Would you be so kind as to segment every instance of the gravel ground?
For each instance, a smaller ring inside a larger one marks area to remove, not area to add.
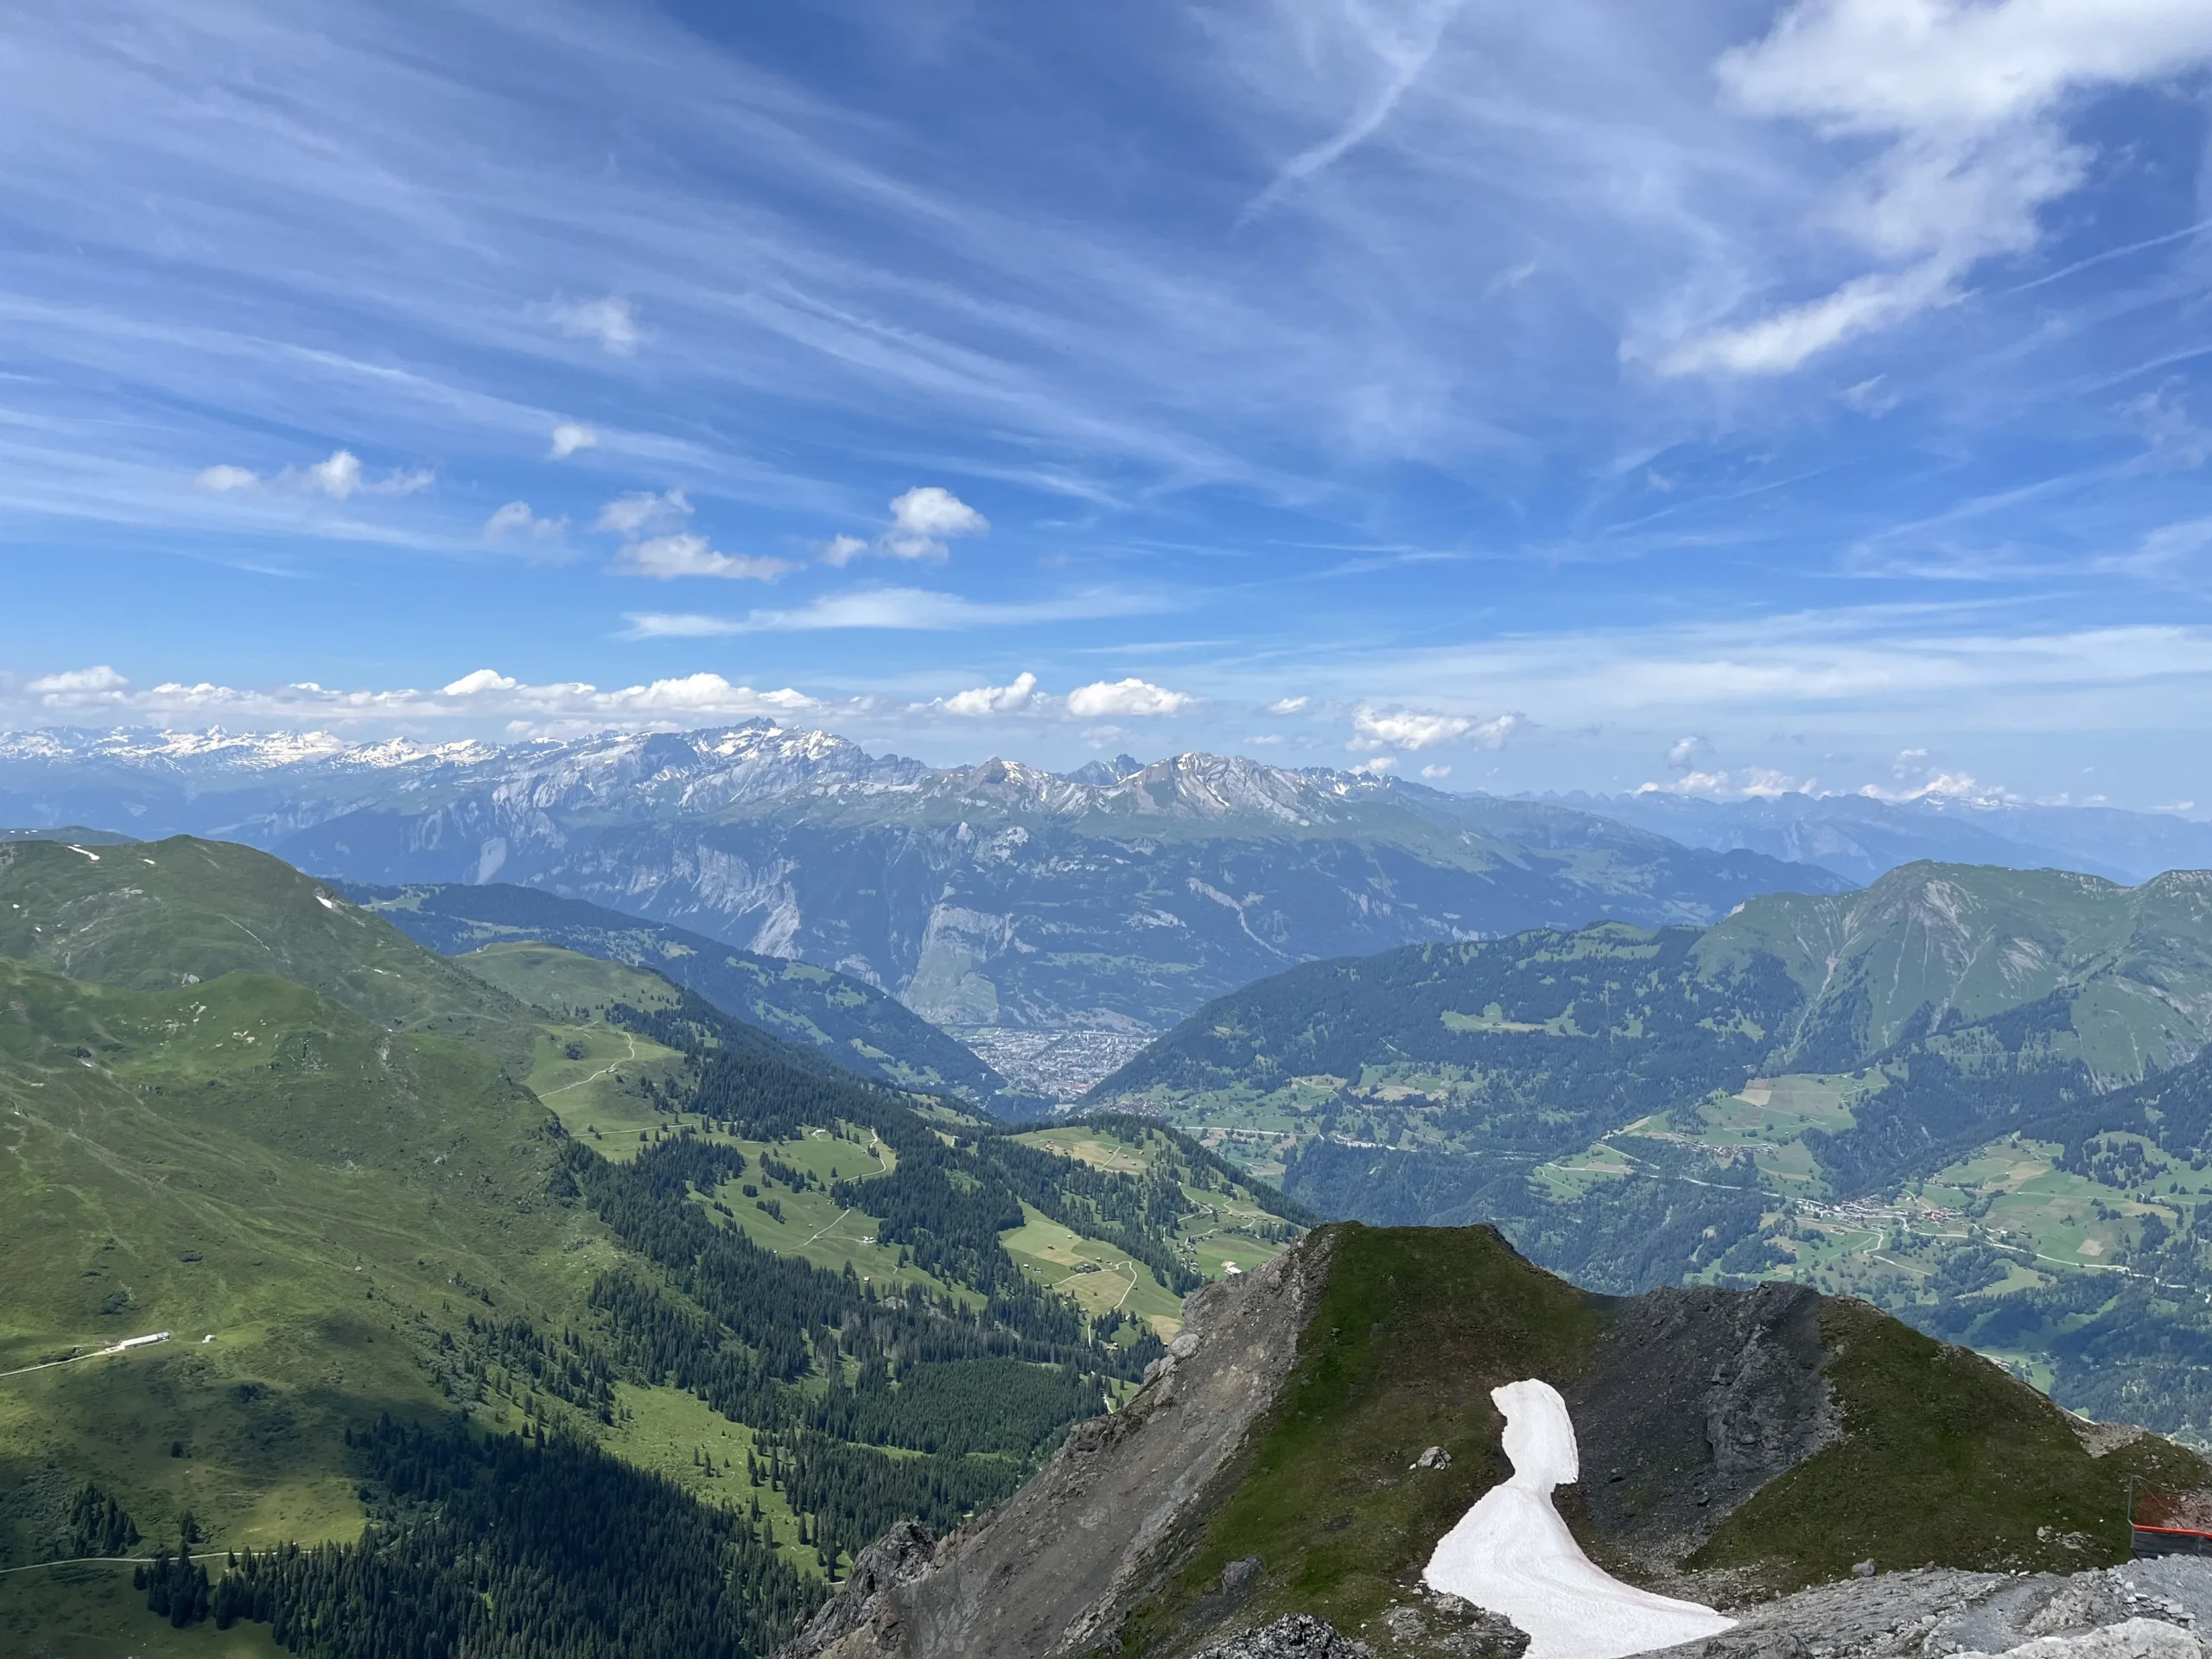
[[[2078,1638],[2137,1621],[2154,1622],[2182,1632],[2212,1631],[2212,1559],[2171,1557],[2069,1576],[1988,1574],[1935,1569],[1882,1575],[1815,1588],[1740,1612],[1738,1626],[1724,1634],[1663,1650],[1668,1659],[1938,1659],[1953,1655],[2006,1653],[2044,1637]],[[2105,1638],[2082,1649],[2082,1659],[2143,1645]],[[2038,1649],[2027,1659],[2063,1659],[2078,1643]],[[2179,1650],[2152,1642],[2161,1656]]]

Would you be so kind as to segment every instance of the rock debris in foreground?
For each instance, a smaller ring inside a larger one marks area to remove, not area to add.
[[[2204,1659],[2199,1631],[2212,1630],[2212,1559],[2172,1557],[2070,1575],[1983,1573],[1936,1568],[1885,1574],[1821,1586],[1764,1605],[1734,1610],[1740,1622],[1733,1630],[1665,1650],[1666,1659]]]
[[[1240,1635],[1202,1650],[1196,1659],[1373,1659],[1372,1649],[1364,1643],[1346,1637],[1325,1621],[1309,1615],[1293,1615],[1262,1628]]]

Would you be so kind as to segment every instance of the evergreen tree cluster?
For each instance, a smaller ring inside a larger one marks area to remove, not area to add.
[[[670,1480],[634,1469],[583,1441],[558,1436],[475,1438],[461,1425],[425,1428],[386,1419],[351,1440],[377,1495],[378,1520],[356,1543],[236,1554],[211,1591],[203,1568],[163,1557],[142,1573],[150,1607],[181,1625],[210,1616],[224,1629],[240,1618],[269,1624],[278,1643],[310,1659],[603,1659],[649,1652],[737,1659],[768,1652],[820,1599],[821,1591],[781,1560],[755,1519],[700,1503]]]
[[[168,1619],[173,1627],[181,1629],[206,1619],[214,1605],[206,1567],[192,1560],[186,1545],[173,1554],[164,1548],[150,1562],[134,1568],[133,1586],[145,1592],[148,1611]]]
[[[140,1541],[142,1534],[130,1516],[115,1499],[88,1481],[74,1496],[68,1513],[62,1554],[67,1558],[122,1556]]]

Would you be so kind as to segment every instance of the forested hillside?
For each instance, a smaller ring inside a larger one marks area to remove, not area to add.
[[[849,1070],[904,1088],[955,1094],[998,1116],[1016,1118],[1038,1115],[1047,1103],[1021,1095],[963,1044],[871,984],[805,963],[743,950],[702,934],[539,890],[504,884],[381,887],[340,882],[340,890],[383,915],[411,938],[451,957],[491,946],[532,940],[652,970],[696,993],[727,1013],[760,1026],[793,1043],[821,1048]]]
[[[1,849],[0,1141],[10,1154],[0,1247],[14,1285],[0,1327],[0,1567],[87,1555],[143,1557],[129,1618],[115,1603],[131,1563],[0,1577],[0,1630],[77,1630],[90,1651],[155,1654],[213,1630],[314,1655],[627,1650],[640,1631],[706,1655],[762,1653],[887,1525],[911,1515],[944,1527],[1009,1493],[1070,1423],[1110,1408],[1178,1328],[1181,1298],[1211,1276],[1259,1265],[1300,1233],[1306,1214],[1160,1125],[1111,1118],[1027,1134],[858,1076],[642,970],[567,956],[625,997],[537,1007],[425,950],[323,887],[245,849],[181,840],[103,857],[29,842]]]
[[[2196,1434],[2212,1433],[2212,1158],[2199,1056],[2212,1032],[2212,877],[2177,872],[2131,889],[2088,876],[1923,865],[1894,871],[1860,894],[1758,898],[1711,929],[1551,931],[1303,966],[1209,1006],[1095,1091],[1092,1098],[1184,1123],[1324,1211],[1388,1222],[1500,1220],[1537,1259],[1587,1284],[1628,1291],[1688,1277],[1732,1280],[1780,1274],[1866,1295],[1944,1335],[1979,1344],[2082,1408]]]

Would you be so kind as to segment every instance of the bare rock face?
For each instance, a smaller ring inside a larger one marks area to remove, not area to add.
[[[876,1614],[887,1610],[887,1593],[923,1577],[931,1566],[938,1540],[929,1529],[912,1520],[902,1521],[859,1555],[842,1592],[823,1605],[782,1653],[815,1655],[832,1650],[868,1652],[866,1642],[839,1646],[856,1632],[874,1632]]]
[[[1257,1417],[1278,1395],[1328,1268],[1329,1237],[1319,1234],[1256,1271],[1204,1287],[1185,1304],[1185,1326],[1139,1395],[1118,1413],[1078,1425],[1046,1469],[1001,1506],[932,1546],[919,1528],[905,1528],[868,1551],[840,1592],[778,1656],[781,1659],[1051,1659],[1088,1653],[1108,1643],[1125,1615],[1158,1581]]]
[[[1372,1651],[1366,1644],[1344,1637],[1325,1621],[1309,1615],[1294,1615],[1258,1630],[1239,1635],[1203,1650],[1193,1659],[1372,1659]],[[2144,1659],[2167,1659],[2167,1655],[2145,1656]]]
[[[1826,1444],[1837,1430],[1827,1381],[1817,1294],[1804,1287],[1770,1282],[1748,1294],[1701,1287],[1661,1289],[1612,1306],[1590,1376],[1567,1391],[1582,1453],[1580,1498],[1598,1530],[1649,1575],[1662,1576],[1761,1487]]]
[[[1529,1644],[1529,1636],[1503,1616],[1450,1594],[1431,1592],[1423,1596],[1420,1605],[1399,1604],[1384,1610],[1380,1619],[1398,1653],[1419,1655],[1421,1659],[1522,1659]]]

